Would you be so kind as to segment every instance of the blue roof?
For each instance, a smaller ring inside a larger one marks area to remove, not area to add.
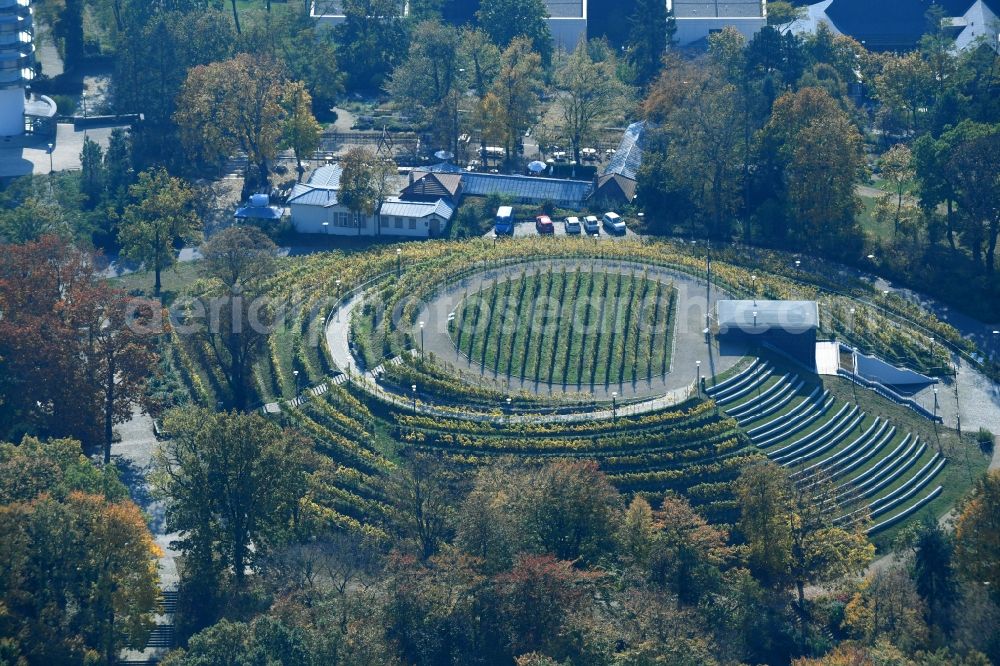
[[[642,162],[642,154],[645,141],[646,121],[640,121],[629,125],[613,157],[605,169],[603,174],[618,174],[632,180],[637,180],[637,174]]]
[[[281,218],[284,212],[283,208],[276,206],[258,206],[248,205],[238,209],[234,216],[239,219],[261,219],[276,220]]]
[[[337,205],[337,190],[329,188],[319,188],[306,184],[296,184],[293,189],[288,199],[289,204],[296,204],[328,207]]]
[[[568,180],[517,175],[467,173],[462,176],[463,195],[486,196],[492,194],[506,195],[519,199],[540,202],[544,201],[582,203],[588,197],[593,186],[590,181]]]
[[[343,170],[339,164],[329,164],[316,169],[306,184],[298,183],[294,186],[288,198],[288,204],[310,205],[327,207],[338,205],[337,195]]]
[[[383,203],[379,213],[384,216],[388,215],[404,217],[413,217],[420,218],[435,214],[447,220],[451,218],[455,208],[443,199],[433,202],[422,202],[402,201],[395,198],[391,198]]]
[[[316,169],[309,179],[308,184],[317,187],[327,187],[335,189],[339,189],[340,179],[343,173],[342,167],[337,163],[325,165]]]

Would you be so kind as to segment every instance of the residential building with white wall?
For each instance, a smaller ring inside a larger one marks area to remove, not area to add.
[[[762,28],[767,24],[766,0],[666,0],[668,10],[673,12],[676,25],[675,41],[680,46],[688,46],[728,27],[734,28],[749,40]]]

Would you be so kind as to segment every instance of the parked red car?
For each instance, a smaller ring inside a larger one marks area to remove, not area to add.
[[[554,224],[548,215],[540,215],[536,217],[536,229],[539,234],[554,234]]]

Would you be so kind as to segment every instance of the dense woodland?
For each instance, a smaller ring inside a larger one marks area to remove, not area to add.
[[[520,168],[523,136],[545,115],[557,117],[559,130],[536,140],[579,152],[607,127],[645,118],[649,134],[634,213],[644,212],[641,232],[721,244],[755,244],[831,259],[902,281],[988,321],[1000,315],[995,256],[1000,224],[1000,60],[987,46],[955,54],[934,10],[919,49],[907,54],[875,53],[825,30],[803,39],[783,31],[796,9],[778,1],[769,26],[750,41],[724,30],[698,52],[682,52],[671,45],[672,21],[661,1],[634,0],[628,20],[609,20],[604,35],[566,54],[553,46],[540,0],[411,0],[409,17],[400,19],[396,0],[342,0],[348,20],[333,30],[316,27],[302,2],[196,0],[37,0],[36,7],[66,60],[67,74],[40,78],[38,91],[65,95],[77,75],[93,66],[108,68],[111,93],[102,112],[143,115],[130,132],[115,131],[106,149],[85,141],[80,171],[15,179],[0,193],[0,441],[0,494],[0,665],[112,663],[122,648],[145,646],[158,600],[155,560],[161,553],[111,458],[114,429],[139,408],[155,415],[167,434],[153,461],[150,482],[171,530],[183,531],[178,648],[163,664],[617,664],[1000,664],[1000,473],[989,474],[955,507],[954,522],[912,525],[896,538],[894,559],[879,559],[862,529],[837,525],[776,465],[756,460],[733,483],[733,521],[711,523],[680,493],[653,501],[619,491],[591,461],[566,459],[533,465],[506,456],[472,470],[406,450],[384,471],[379,492],[351,497],[387,516],[384,529],[340,529],[332,510],[360,473],[319,449],[300,423],[261,417],[248,387],[254,362],[273,351],[266,338],[234,325],[196,339],[227,399],[209,405],[179,385],[177,353],[168,347],[179,326],[166,312],[161,283],[182,244],[201,242],[214,179],[235,153],[248,156],[246,193],[269,189],[278,177],[279,151],[292,150],[298,167],[313,154],[337,108],[372,97],[435,145],[459,151],[461,135],[506,148],[511,171]],[[246,306],[283,267],[272,237],[251,227],[236,227],[212,235],[202,248],[189,309],[220,301],[227,321],[246,322]],[[392,164],[361,148],[347,157],[346,197],[360,213],[381,201]],[[103,259],[97,250],[135,261],[152,274],[139,299],[102,275]],[[372,437],[347,411],[335,416],[361,437]],[[864,200],[859,183],[879,190]]]

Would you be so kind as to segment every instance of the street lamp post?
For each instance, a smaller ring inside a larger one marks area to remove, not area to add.
[[[300,394],[299,374],[299,370],[293,370],[293,374],[295,383],[295,395],[296,397]]]
[[[48,143],[48,151],[50,159],[50,173],[54,172],[53,157],[54,147],[54,143]]]
[[[414,414],[416,411],[417,384],[411,385],[412,397],[412,410]]]
[[[617,395],[618,395],[617,391],[612,391],[612,409],[613,421],[616,421],[617,415]]]
[[[512,415],[512,399],[509,395],[505,400],[506,404],[508,417],[508,423],[509,425]]]
[[[757,295],[756,286],[756,282],[757,276],[754,274],[751,275],[752,289],[752,293],[755,306],[756,305]]]
[[[399,279],[401,275],[401,248],[396,248],[397,262],[397,279]]]
[[[696,368],[697,376],[696,385],[699,397],[701,396],[701,375],[700,370],[701,364],[701,360],[696,360]]]
[[[338,323],[340,320],[340,311],[342,303],[341,300],[341,280],[337,279],[335,282],[337,294],[336,316]]]
[[[755,309],[752,314],[753,316],[753,327],[756,328],[757,322],[758,313]]]
[[[420,333],[421,355],[421,360],[424,361],[424,332],[425,324],[424,320],[419,322]]]

